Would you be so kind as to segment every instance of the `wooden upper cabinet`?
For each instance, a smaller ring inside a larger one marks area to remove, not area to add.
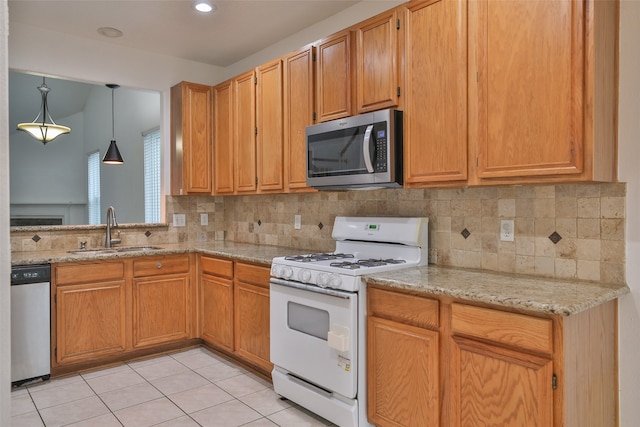
[[[350,30],[344,30],[318,42],[317,47],[317,59],[316,63],[317,71],[316,89],[317,117],[318,122],[351,116],[354,110],[352,103],[352,80],[353,76],[352,53],[352,36]]]
[[[171,132],[172,158],[171,191],[173,195],[190,194],[211,194],[212,188],[212,88],[206,85],[184,82],[171,88]]]
[[[256,101],[257,147],[257,166],[258,192],[283,192],[284,188],[283,163],[283,73],[282,59],[278,59],[258,67],[256,71],[257,77]]]
[[[405,187],[420,187],[465,182],[467,178],[468,149],[467,128],[467,2],[463,0],[429,0],[408,3],[405,10],[405,48],[406,88],[404,118],[404,161]]]
[[[470,161],[477,162],[477,175],[472,183],[493,182],[538,182],[548,180],[565,181],[594,180],[615,181],[615,131],[616,1],[593,2],[564,0],[548,2],[483,0],[469,3],[470,61],[469,81],[477,80],[477,88],[469,99],[477,99],[477,111],[470,111],[470,119],[475,121],[470,134],[477,142],[477,151]]]
[[[284,162],[285,190],[290,191],[311,190],[306,184],[306,126],[314,124],[313,118],[315,105],[314,96],[314,65],[313,58],[315,54],[315,47],[311,46],[285,56],[283,60],[284,72]]]
[[[214,151],[213,184],[213,194],[232,194],[234,191],[234,154],[233,131],[234,124],[233,109],[233,92],[232,79],[218,85],[213,88],[214,107],[214,128],[213,147]]]
[[[255,192],[257,188],[256,159],[256,130],[255,111],[256,97],[255,93],[256,79],[255,71],[251,70],[233,79],[234,132],[235,174],[235,193],[248,193]]]
[[[363,113],[398,106],[401,94],[400,73],[401,60],[400,39],[401,22],[399,9],[392,9],[365,21],[355,26],[356,46],[356,93],[357,113]]]

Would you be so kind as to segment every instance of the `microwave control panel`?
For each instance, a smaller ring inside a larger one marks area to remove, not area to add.
[[[376,172],[387,172],[387,144],[386,129],[375,130],[375,142],[376,146],[375,151],[376,155],[374,168]]]

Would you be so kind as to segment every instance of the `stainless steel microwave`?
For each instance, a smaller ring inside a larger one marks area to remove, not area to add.
[[[307,186],[319,189],[360,189],[382,187],[402,187],[403,173],[403,115],[401,110],[387,109],[313,125],[306,128],[307,151]]]

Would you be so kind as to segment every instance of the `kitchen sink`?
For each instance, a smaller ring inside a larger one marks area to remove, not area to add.
[[[161,247],[151,246],[139,246],[137,247],[121,247],[115,248],[116,253],[117,252],[124,252],[143,251],[150,251],[162,249]]]
[[[114,253],[125,252],[150,251],[162,249],[161,247],[151,246],[139,246],[135,247],[118,247],[97,249],[73,250],[68,252],[72,254],[87,255],[94,255]]]

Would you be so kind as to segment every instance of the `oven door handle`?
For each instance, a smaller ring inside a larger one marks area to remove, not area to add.
[[[306,291],[314,292],[319,294],[326,295],[343,299],[349,299],[353,296],[350,292],[345,292],[333,289],[323,288],[313,285],[306,284],[298,282],[291,281],[275,278],[271,278],[270,283],[288,287],[300,289]]]

